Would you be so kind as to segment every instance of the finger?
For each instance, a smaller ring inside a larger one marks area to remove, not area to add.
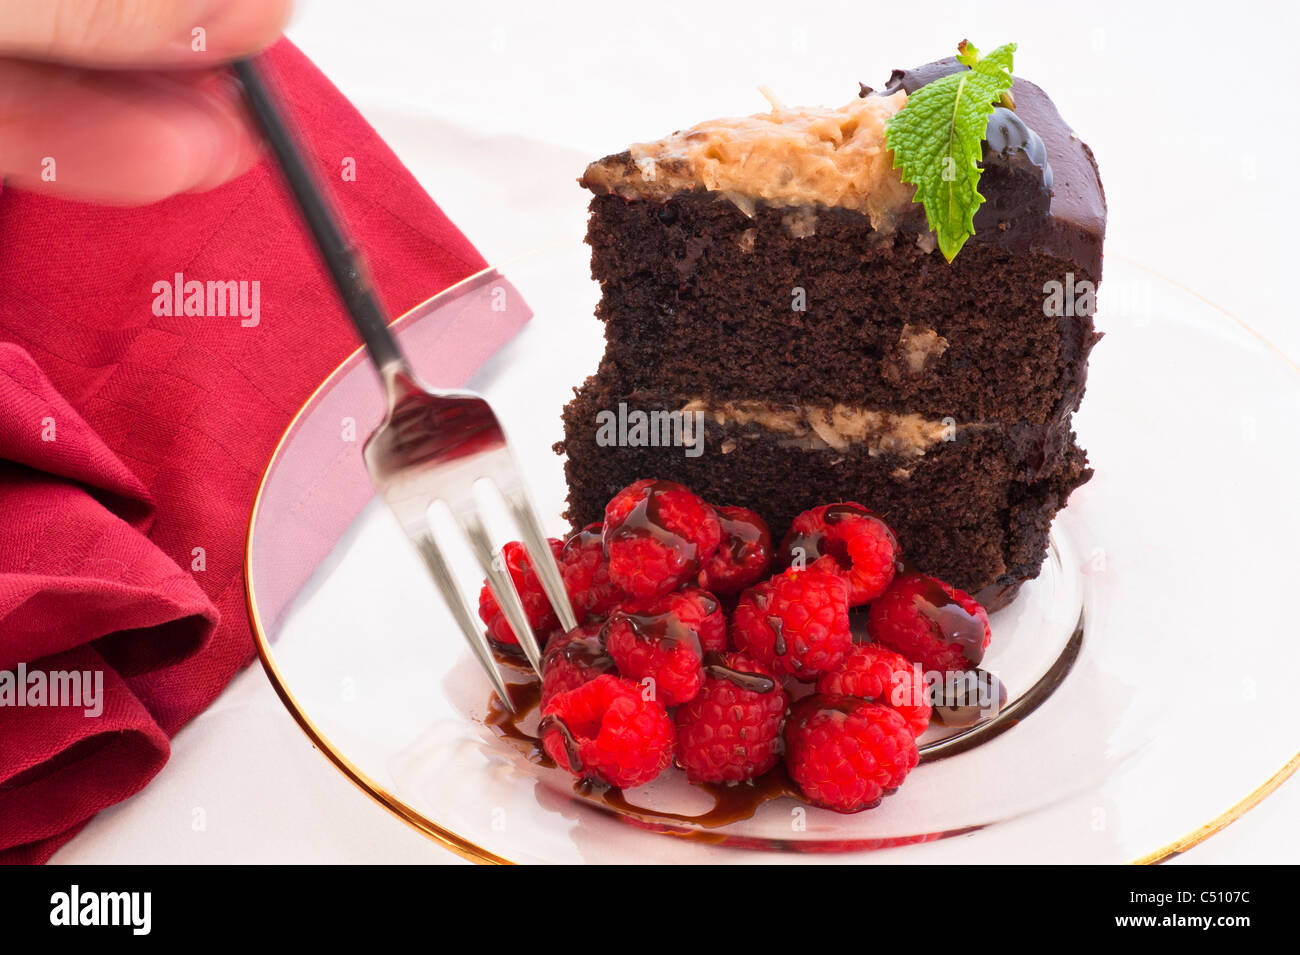
[[[178,193],[212,188],[243,172],[260,154],[236,83],[225,69],[181,74],[126,72],[93,72],[0,59],[0,175],[17,187],[74,197],[124,203],[152,202]]]
[[[259,50],[276,41],[288,17],[290,0],[4,0],[0,7],[0,55],[102,67],[165,68],[205,67]]]

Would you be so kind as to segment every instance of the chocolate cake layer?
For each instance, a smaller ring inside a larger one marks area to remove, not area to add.
[[[842,450],[806,450],[792,445],[789,438],[756,424],[718,423],[704,415],[702,446],[649,446],[642,440],[607,445],[598,438],[602,412],[624,406],[628,413],[680,409],[676,401],[644,394],[615,395],[599,375],[588,380],[565,410],[566,473],[571,489],[568,518],[576,526],[601,519],[608,499],[637,477],[649,475],[685,484],[710,501],[749,507],[766,517],[778,539],[799,511],[842,498],[866,503],[894,528],[909,563],[973,593],[983,591],[986,602],[1037,573],[1045,552],[1051,520],[1072,490],[1092,475],[1072,433],[1063,427],[956,427],[951,440],[937,441],[921,455],[886,451],[872,454],[864,441]]]
[[[717,194],[691,192],[661,202],[631,201],[609,194],[593,198],[587,240],[592,249],[592,271],[603,287],[597,314],[605,322],[609,348],[601,370],[626,391],[665,386],[725,399],[760,394],[782,400],[819,398],[933,415],[1048,422],[1077,407],[1094,338],[1091,315],[1044,315],[1045,285],[1051,281],[1080,287],[1093,278],[1062,259],[971,243],[952,264],[920,247],[916,233],[877,234],[863,214],[821,207],[792,228],[790,209],[759,205],[752,219]],[[930,330],[943,339],[942,351],[913,370],[907,362],[907,326],[915,334]]]

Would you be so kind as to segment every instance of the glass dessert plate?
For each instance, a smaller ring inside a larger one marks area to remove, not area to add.
[[[503,738],[488,724],[490,691],[421,566],[369,486],[359,450],[381,407],[378,385],[363,356],[354,354],[321,385],[292,421],[267,468],[251,517],[246,558],[249,606],[261,659],[279,695],[312,740],[347,778],[407,822],[466,858],[488,862],[623,862],[814,861],[831,852],[838,861],[1158,861],[1213,834],[1277,786],[1300,764],[1289,673],[1274,660],[1286,635],[1278,612],[1299,569],[1300,512],[1285,495],[1300,464],[1300,379],[1293,365],[1233,318],[1186,290],[1127,261],[1110,258],[1096,320],[1108,336],[1093,353],[1088,392],[1075,426],[1097,472],[1058,517],[1043,574],[993,618],[994,642],[985,663],[1007,685],[1009,704],[999,716],[969,731],[929,732],[924,760],[899,791],[873,810],[847,817],[780,797],[729,815],[724,804],[706,826],[691,820],[715,807],[713,794],[686,784],[677,772],[614,800],[577,792],[569,775],[531,760],[527,742]],[[441,385],[438,355],[463,346],[472,323],[532,313],[528,325],[467,384],[490,398],[528,471],[538,508],[559,537],[565,490],[561,462],[550,447],[560,436],[560,408],[600,358],[602,343],[584,245],[563,241],[458,284],[403,316],[397,324],[407,351],[429,384]],[[471,561],[465,560],[463,587],[478,592]]]

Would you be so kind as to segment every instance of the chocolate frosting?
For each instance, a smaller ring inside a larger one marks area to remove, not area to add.
[[[986,200],[974,217],[975,233],[971,241],[999,246],[1015,252],[1037,252],[1071,262],[1093,282],[1100,282],[1107,209],[1103,190],[1093,152],[1064,121],[1052,101],[1040,87],[1016,76],[1011,91],[1016,115],[1043,140],[1051,170],[1050,201],[1046,216],[1034,194],[1043,190],[1043,173],[1019,152],[1003,157],[986,148],[985,169],[979,187]],[[910,94],[924,85],[966,68],[951,56],[910,70],[894,70],[885,88],[877,92],[885,96],[901,89]]]

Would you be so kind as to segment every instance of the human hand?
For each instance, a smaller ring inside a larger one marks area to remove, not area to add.
[[[262,49],[277,39],[288,16],[289,0],[4,0],[0,5],[0,178],[20,188],[111,202],[148,203],[180,192],[210,189],[245,171],[257,157],[259,147],[236,82],[221,63]]]

